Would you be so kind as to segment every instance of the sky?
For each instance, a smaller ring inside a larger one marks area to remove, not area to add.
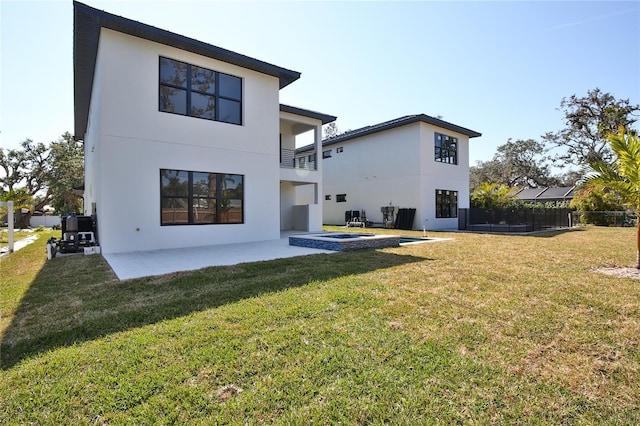
[[[640,1],[471,1],[372,1],[277,1],[108,1],[84,0],[90,6],[300,72],[302,78],[280,91],[281,103],[334,115],[341,132],[412,114],[428,114],[483,134],[470,142],[470,165],[493,158],[497,147],[511,140],[541,139],[542,134],[563,129],[563,115],[559,108],[562,97],[583,96],[597,87],[619,99],[628,99],[634,104],[640,104]],[[66,131],[73,132],[73,1],[0,1],[0,148],[17,148],[24,138],[48,144]]]

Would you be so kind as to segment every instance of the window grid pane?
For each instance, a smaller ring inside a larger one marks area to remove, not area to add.
[[[434,158],[436,162],[440,162],[448,164],[457,164],[457,138],[445,135],[439,133],[435,133],[434,142]]]
[[[445,190],[436,190],[436,197],[435,204],[436,214],[436,218],[456,218],[458,215],[458,195],[457,191]]]
[[[221,73],[201,67],[166,58],[160,56],[159,69],[159,107],[160,111],[234,124],[242,125],[242,79],[231,75]]]
[[[213,173],[160,169],[160,175],[161,195],[160,199],[161,209],[161,225],[214,224],[244,224],[244,212],[243,207],[244,191],[243,187],[244,179],[243,175]]]

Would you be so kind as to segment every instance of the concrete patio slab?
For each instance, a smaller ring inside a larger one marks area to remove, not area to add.
[[[143,251],[103,255],[119,279],[123,280],[190,270],[195,270],[211,266],[221,266],[299,256],[323,253],[337,253],[334,251],[293,246],[289,246],[288,237],[294,233],[283,233],[280,240],[262,241],[224,245]]]

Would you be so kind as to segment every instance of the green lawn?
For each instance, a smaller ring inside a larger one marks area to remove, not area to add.
[[[73,256],[45,261],[46,232],[33,244],[0,260],[1,293],[0,424],[408,424],[640,424],[640,281],[591,272],[594,267],[635,265],[635,229],[587,227],[576,231],[525,236],[428,232],[449,241],[385,249],[318,255],[225,267],[119,282],[101,256]]]
[[[9,238],[8,237],[8,228],[0,228],[0,247],[8,245]],[[20,240],[29,236],[34,235],[34,233],[29,231],[14,230],[14,242]],[[37,232],[40,233],[40,231]]]

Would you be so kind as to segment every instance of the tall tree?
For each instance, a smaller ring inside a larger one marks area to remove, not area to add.
[[[67,131],[57,141],[50,143],[50,169],[46,184],[51,195],[49,204],[61,213],[76,213],[80,212],[82,199],[72,188],[83,185],[84,179],[84,148],[82,142],[73,139],[72,135]]]
[[[27,139],[20,143],[20,149],[8,149],[0,148],[0,167],[3,172],[0,177],[0,194],[5,198],[16,196],[22,200],[31,199],[30,212],[24,216],[18,215],[16,226],[25,226],[32,210],[40,210],[46,205],[51,204],[61,213],[78,212],[81,198],[73,193],[73,187],[82,184],[84,172],[82,143],[74,140],[72,136],[67,132],[57,140],[47,145]]]
[[[325,125],[323,129],[323,137],[324,139],[328,139],[339,135],[340,133],[337,125],[335,121]]]
[[[637,121],[640,105],[632,105],[628,99],[617,100],[610,94],[597,88],[587,92],[587,96],[579,97],[575,95],[561,100],[560,108],[564,113],[565,128],[555,132],[549,132],[541,137],[551,147],[562,149],[556,157],[556,161],[560,164],[572,164],[582,168],[593,162],[604,162],[612,165],[614,158],[606,137],[611,133],[616,133],[620,126],[629,129]]]
[[[543,144],[532,139],[524,140],[514,140],[510,139],[504,144],[499,146],[492,160],[479,163],[470,169],[470,186],[472,191],[484,182],[502,184],[508,187],[519,187],[523,188],[559,185],[559,179],[551,174],[550,161],[545,154],[545,148]]]
[[[587,184],[598,185],[619,195],[623,202],[640,212],[640,138],[635,132],[631,132],[621,127],[618,133],[609,135],[608,140],[615,159],[612,164],[602,160],[591,162],[592,172],[586,175],[583,182]],[[640,222],[638,220],[636,236],[637,259],[636,268],[640,270]]]

